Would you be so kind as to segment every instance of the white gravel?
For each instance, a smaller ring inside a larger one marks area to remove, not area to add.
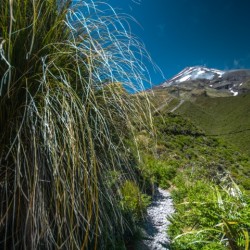
[[[149,206],[147,211],[148,213],[147,219],[144,227],[145,233],[145,238],[141,246],[141,249],[160,250],[165,249],[169,249],[170,241],[166,231],[170,223],[166,217],[174,213],[173,203],[169,192],[165,190],[158,188],[154,196],[152,204]]]

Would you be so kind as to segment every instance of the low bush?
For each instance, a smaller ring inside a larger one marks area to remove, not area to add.
[[[120,203],[123,211],[127,214],[128,213],[136,223],[143,219],[146,213],[146,209],[150,203],[150,196],[147,195],[142,193],[141,192],[138,186],[135,182],[131,181],[125,181],[125,182],[121,187],[121,199]]]

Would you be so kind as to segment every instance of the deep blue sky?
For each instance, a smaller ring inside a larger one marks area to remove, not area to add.
[[[250,68],[250,0],[106,0],[110,5],[116,8],[117,12],[124,12],[130,14],[139,22],[141,27],[132,23],[132,32],[139,37],[145,44],[148,51],[153,59],[162,70],[166,78],[170,78],[187,66],[201,65],[222,70],[226,69],[241,68]],[[164,80],[160,75],[151,72],[153,84],[159,84]]]

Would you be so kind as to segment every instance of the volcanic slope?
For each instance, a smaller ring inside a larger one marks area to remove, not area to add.
[[[204,96],[200,96],[193,102],[187,101],[174,112],[190,119],[199,127],[205,131],[206,135],[215,136],[223,139],[237,146],[238,149],[247,154],[250,155],[250,93],[246,93],[238,96],[221,98],[221,97],[216,98],[212,98]]]

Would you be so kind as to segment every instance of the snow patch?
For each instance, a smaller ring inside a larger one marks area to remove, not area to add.
[[[188,76],[185,76],[178,80],[178,82],[183,82],[189,79],[191,75],[186,75]]]
[[[238,94],[238,92],[237,91],[233,91],[232,88],[229,89],[230,91],[233,95],[233,96],[237,96]]]
[[[201,70],[197,72],[197,76],[202,74],[206,72],[203,70]]]

